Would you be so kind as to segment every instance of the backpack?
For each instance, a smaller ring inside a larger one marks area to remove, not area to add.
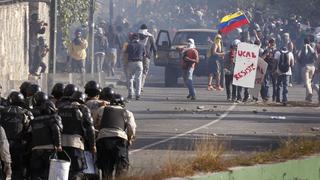
[[[280,59],[278,65],[278,69],[279,67],[280,72],[284,73],[288,72],[290,67],[289,60],[289,52],[284,53],[282,52],[281,51]]]

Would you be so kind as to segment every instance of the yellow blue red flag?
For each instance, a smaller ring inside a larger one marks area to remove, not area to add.
[[[217,26],[218,30],[220,30],[221,33],[225,34],[239,27],[249,24],[249,21],[245,15],[242,11],[235,12],[237,13],[227,15],[222,18],[219,25]]]

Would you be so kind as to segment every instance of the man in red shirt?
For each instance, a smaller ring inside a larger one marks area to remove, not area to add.
[[[192,79],[193,77],[193,73],[195,66],[199,61],[199,57],[198,52],[195,45],[194,39],[191,39],[191,38],[187,40],[187,46],[182,52],[182,58],[181,62],[182,66],[182,73],[185,84],[187,87],[189,91],[187,98],[191,98],[191,100],[196,100],[195,90]]]

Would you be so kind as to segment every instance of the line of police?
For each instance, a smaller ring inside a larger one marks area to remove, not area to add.
[[[48,178],[50,159],[53,155],[63,155],[62,151],[66,152],[71,160],[69,179],[96,179],[100,177],[94,176],[89,177],[82,172],[87,168],[87,164],[85,156],[85,151],[90,152],[96,156],[96,165],[102,172],[103,179],[110,179],[114,174],[117,176],[128,170],[129,165],[128,148],[135,138],[136,123],[132,112],[125,109],[124,99],[120,94],[116,94],[111,88],[107,87],[101,89],[98,83],[94,81],[89,81],[85,86],[85,93],[79,91],[77,87],[73,84],[64,85],[60,83],[54,85],[50,98],[46,93],[42,92],[39,85],[25,82],[20,86],[20,92],[16,91],[11,92],[7,99],[7,104],[3,103],[4,106],[0,106],[0,123],[4,130],[10,146],[10,151],[11,159],[7,158],[9,162],[4,163],[4,176],[11,177],[15,180],[25,179],[38,180],[44,180]],[[12,176],[9,169],[11,162]]]

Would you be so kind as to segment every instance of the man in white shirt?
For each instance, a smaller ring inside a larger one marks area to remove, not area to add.
[[[292,74],[292,68],[294,64],[294,57],[292,53],[285,47],[284,46],[281,50],[276,52],[275,55],[275,59],[277,63],[277,69],[276,71],[278,75],[277,83],[276,98],[276,102],[280,103],[281,102],[284,104],[282,105],[286,105],[288,100],[288,89],[289,79]],[[282,101],[280,101],[280,96],[281,86],[282,88]]]

